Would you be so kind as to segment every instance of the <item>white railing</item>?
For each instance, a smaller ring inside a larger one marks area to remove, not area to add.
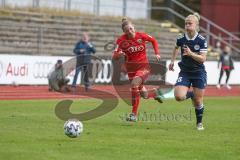
[[[209,42],[213,45],[216,45],[213,43],[216,43],[218,41],[225,45],[227,45],[232,48],[233,51],[239,54],[240,54],[240,48],[239,48],[234,45],[235,43],[240,44],[240,38],[223,28],[207,18],[201,15],[201,21],[207,25],[205,27],[202,25],[200,29],[204,32],[205,32],[207,38]],[[180,2],[176,0],[171,0],[172,2],[186,11],[191,12],[189,13],[193,13],[196,11],[194,11],[185,5]],[[217,35],[211,32],[214,30],[216,30],[220,32],[218,33],[222,33]],[[223,36],[225,37],[220,36],[218,36],[222,34],[227,36]]]
[[[10,7],[14,8],[16,7],[37,8],[51,8],[64,10],[69,11],[79,11],[96,15],[102,15],[121,16],[125,16],[127,15],[132,18],[142,18],[142,19],[151,17],[150,16],[150,12],[149,14],[148,9],[149,8],[151,0],[140,0],[142,1],[136,0],[0,0],[0,7]],[[138,12],[140,8],[141,12]]]
[[[167,14],[175,17],[181,20],[185,20],[185,15],[181,14],[172,8],[166,7],[157,7],[151,6],[151,0],[144,0],[144,6],[140,7],[136,5],[132,7],[134,0],[123,0],[115,1],[121,3],[121,6],[114,3],[109,4],[105,3],[107,1],[101,0],[87,0],[89,1],[83,0],[20,0],[22,1],[16,0],[0,0],[0,6],[2,7],[9,6],[9,4],[14,4],[15,6],[22,5],[23,8],[27,6],[32,7],[43,7],[48,3],[50,8],[53,7],[66,10],[78,10],[82,11],[83,6],[86,9],[91,10],[91,12],[86,10],[86,12],[91,13],[97,15],[103,15],[102,11],[105,10],[106,14],[114,16],[114,14],[108,14],[111,12],[115,12],[121,14],[117,16],[123,16],[128,15],[129,17],[132,12],[128,11],[137,11],[138,15],[140,15],[139,9],[141,12],[145,12],[145,18],[151,18],[150,14],[152,10],[162,11]],[[199,27],[207,39],[209,44],[215,47],[216,42],[220,42],[222,44],[227,45],[232,48],[233,52],[240,56],[240,49],[234,44],[240,44],[240,38],[232,33],[229,32],[225,29],[203,16],[201,16],[201,22],[203,22],[207,25]],[[184,10],[190,13],[194,13],[194,11],[183,4],[176,0],[171,0],[172,4],[174,4],[181,8],[181,10]],[[212,32],[212,30],[216,30],[220,33],[223,33],[224,37],[219,34],[216,34],[216,32]],[[167,16],[164,16],[169,18],[168,20],[172,21],[172,19]],[[179,26],[182,27],[184,26]]]

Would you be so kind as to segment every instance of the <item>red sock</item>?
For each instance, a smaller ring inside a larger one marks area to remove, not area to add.
[[[139,92],[138,87],[132,87],[132,91],[131,89],[132,95],[132,105],[133,109],[132,107],[132,114],[133,112],[136,116],[138,112],[138,109],[140,100],[140,96]]]

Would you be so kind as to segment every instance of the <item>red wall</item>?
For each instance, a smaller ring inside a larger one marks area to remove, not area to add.
[[[231,32],[240,32],[240,0],[201,0],[201,14],[215,23],[227,30]],[[219,32],[219,31],[215,29],[216,30],[210,30],[216,34],[220,33]],[[204,25],[202,22],[201,25]]]

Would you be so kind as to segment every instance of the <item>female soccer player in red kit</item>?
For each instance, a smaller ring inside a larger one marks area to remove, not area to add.
[[[153,46],[155,53],[156,58],[159,62],[160,58],[160,54],[159,52],[157,40],[151,36],[145,33],[141,32],[136,32],[134,27],[131,21],[130,21],[123,17],[122,22],[122,29],[124,33],[124,34],[119,37],[116,42],[117,47],[116,48],[113,54],[113,60],[117,60],[122,56],[126,57],[125,58],[125,65],[128,75],[128,77],[131,83],[132,101],[132,112],[127,119],[127,121],[131,121],[136,122],[137,120],[137,116],[138,108],[140,100],[140,92],[144,99],[145,98],[150,98],[150,97],[154,98],[160,102],[162,103],[162,101],[161,96],[157,94],[159,93],[157,91],[151,94],[147,91],[143,85],[144,82],[147,78],[150,73],[150,66],[147,58],[146,49],[146,42],[151,42]]]

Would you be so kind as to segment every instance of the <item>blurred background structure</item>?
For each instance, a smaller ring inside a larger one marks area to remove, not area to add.
[[[200,25],[201,33],[207,38],[209,45],[208,60],[216,62],[208,67],[211,68],[215,67],[220,54],[225,46],[229,46],[232,50],[232,56],[236,62],[240,60],[240,1],[236,0],[227,0],[229,1],[219,0],[210,1],[204,0],[87,0],[13,0],[0,0],[0,54],[11,55],[56,56],[73,56],[73,50],[75,43],[80,39],[82,32],[88,32],[93,43],[96,47],[98,56],[106,57],[111,60],[111,55],[114,48],[114,42],[117,36],[122,35],[121,24],[121,17],[126,16],[132,18],[137,30],[146,32],[155,37],[158,41],[163,60],[167,61],[170,59],[176,38],[179,34],[184,32],[184,19],[188,14],[196,12],[200,13],[201,17]],[[6,72],[11,74],[9,67],[10,62],[6,64],[0,61],[0,74]],[[149,45],[148,54],[151,60],[153,53],[152,47]],[[26,68],[28,61],[23,64],[16,64],[15,66]],[[210,84],[217,84],[216,76],[212,80]],[[219,71],[216,69],[208,72],[215,74]],[[44,77],[46,77],[48,69],[44,69]],[[240,80],[235,80],[232,84],[239,84]],[[235,70],[232,74],[237,74],[239,70]]]
[[[198,11],[201,15],[201,31],[206,37],[211,47],[210,48],[209,56],[218,56],[218,53],[214,52],[227,45],[231,47],[233,51],[233,55],[235,59],[239,59],[240,51],[240,33],[240,1],[232,0],[227,1],[221,0],[212,1],[202,0],[123,0],[90,0],[88,1],[80,0],[2,0],[0,2],[1,9],[0,14],[1,21],[0,28],[1,26],[0,53],[15,53],[17,52],[25,54],[71,55],[74,42],[79,39],[79,34],[84,31],[89,31],[93,41],[97,46],[98,51],[102,54],[106,54],[104,50],[104,45],[121,33],[119,25],[122,16],[130,17],[134,19],[138,30],[142,30],[154,35],[158,38],[161,48],[165,58],[169,58],[168,56],[177,34],[183,30],[184,26],[183,20],[186,15]]]

